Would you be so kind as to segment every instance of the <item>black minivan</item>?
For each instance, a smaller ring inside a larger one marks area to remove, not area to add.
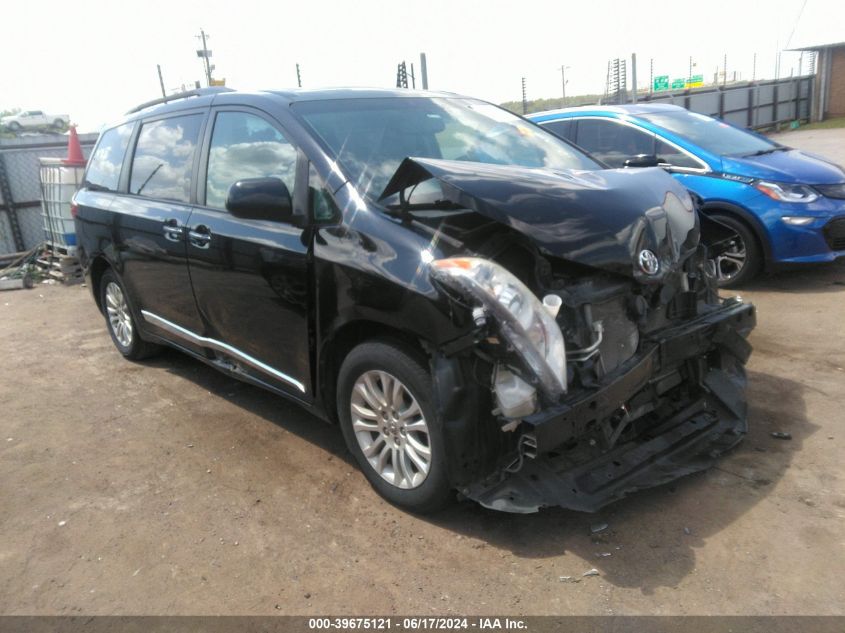
[[[746,433],[745,370],[755,309],[738,298],[718,298],[713,257],[725,228],[700,216],[686,190],[660,169],[614,170],[523,118],[485,102],[451,94],[395,90],[334,90],[250,93],[208,88],[143,104],[101,134],[74,202],[80,258],[116,348],[135,361],[169,344],[238,378],[294,399],[321,417],[339,424],[352,454],[375,489],[390,501],[415,511],[433,511],[457,495],[496,509],[523,513],[554,505],[592,511],[630,492],[705,468]]]

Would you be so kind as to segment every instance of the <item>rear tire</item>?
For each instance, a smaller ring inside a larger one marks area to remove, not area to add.
[[[721,255],[715,258],[716,264],[717,282],[719,287],[730,288],[741,286],[752,280],[758,273],[762,267],[762,251],[755,233],[743,222],[729,215],[715,213],[710,215],[713,219],[726,225],[736,232],[737,236],[734,247]]]
[[[110,269],[104,272],[100,280],[100,302],[109,333],[115,346],[124,357],[131,360],[141,360],[154,355],[161,350],[161,346],[142,340],[128,295],[122,282],[114,271]]]
[[[8,129],[13,132],[17,132],[21,130],[21,125],[17,122],[14,121],[8,124]]]
[[[347,446],[373,488],[389,502],[416,513],[429,513],[441,509],[454,498],[446,473],[445,444],[432,399],[433,388],[429,372],[422,363],[400,346],[390,342],[367,342],[353,349],[344,360],[338,376],[338,413],[341,427]]]

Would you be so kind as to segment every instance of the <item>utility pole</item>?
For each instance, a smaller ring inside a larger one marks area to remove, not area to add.
[[[653,58],[650,58],[650,67],[649,90],[649,94],[653,94],[654,78],[654,67]]]
[[[632,53],[632,91],[633,95],[632,99],[634,104],[638,103],[637,102],[637,66],[636,53]]]
[[[423,90],[428,90],[427,64],[426,55],[423,51],[420,55],[421,81]]]
[[[565,78],[565,70],[571,67],[561,65],[560,69],[562,77],[562,97],[561,108],[566,107],[566,84],[567,82]]]
[[[166,97],[166,93],[165,89],[162,74],[161,67],[158,63],[157,66],[158,76],[159,78],[162,95],[162,97]]]
[[[301,80],[300,67],[299,63],[296,63],[296,71],[298,87],[301,88],[302,86]]]
[[[756,51],[753,56],[752,75],[752,82],[756,81],[756,66],[757,56]]]
[[[525,77],[522,77],[522,106],[523,114],[527,114],[527,106],[526,85],[526,81]]]
[[[722,83],[723,87],[726,85],[727,79],[727,54],[724,54],[723,71],[723,79]]]
[[[415,79],[414,65],[412,61],[410,65],[411,69],[410,74],[412,86],[412,89],[416,89],[415,80]]]
[[[198,37],[202,42],[202,49],[197,50],[197,56],[202,58],[205,70],[207,85],[211,87],[212,79],[212,71],[214,67],[210,62],[210,58],[212,55],[212,51],[207,48],[207,39],[210,39],[210,35],[207,35],[202,28]]]

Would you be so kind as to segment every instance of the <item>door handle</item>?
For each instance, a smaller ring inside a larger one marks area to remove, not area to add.
[[[181,240],[184,232],[184,227],[180,225],[177,219],[171,218],[163,222],[163,232],[166,239],[177,242]]]
[[[212,235],[210,229],[204,225],[199,225],[188,232],[188,237],[191,244],[192,245],[198,248],[207,249],[210,243]]]

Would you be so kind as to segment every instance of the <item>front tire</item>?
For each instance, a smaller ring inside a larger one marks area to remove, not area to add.
[[[428,371],[419,360],[398,345],[386,342],[367,342],[353,349],[342,363],[338,378],[338,412],[341,428],[347,445],[367,479],[380,495],[393,504],[418,513],[428,513],[441,509],[453,498],[446,472],[445,445],[432,401],[432,382]]]
[[[762,252],[754,232],[743,222],[729,215],[717,214],[711,214],[712,218],[734,230],[737,235],[731,248],[715,258],[718,287],[731,288],[741,286],[752,280],[762,267]]]
[[[124,357],[131,360],[139,360],[150,357],[160,350],[159,346],[143,340],[140,335],[138,327],[130,305],[128,295],[122,282],[113,270],[107,270],[102,276],[100,282],[100,302],[106,322],[109,333],[115,346]]]

